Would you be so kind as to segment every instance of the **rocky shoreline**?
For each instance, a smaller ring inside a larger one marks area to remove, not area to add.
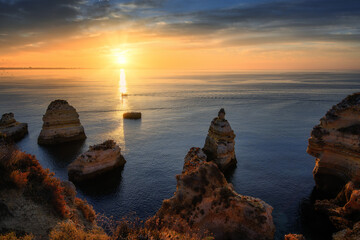
[[[235,154],[235,134],[225,116],[225,109],[220,109],[217,117],[212,119],[203,149],[192,147],[185,157],[182,173],[176,176],[177,186],[173,197],[164,200],[159,210],[141,228],[129,229],[125,238],[145,236],[149,239],[248,239],[274,239],[275,228],[272,215],[273,208],[261,199],[236,193],[231,183],[227,182],[224,172],[235,167],[237,162]],[[94,239],[113,239],[114,235],[107,235],[97,224],[94,209],[83,200],[76,198],[76,188],[72,182],[58,180],[50,173],[42,168],[35,157],[24,153],[8,142],[20,139],[27,133],[27,124],[17,123],[12,113],[4,114],[0,122],[0,181],[0,233],[19,234],[31,234],[38,239],[59,239],[70,227],[78,234],[89,236],[93,234]],[[314,200],[313,207],[315,212],[326,217],[336,231],[332,236],[332,240],[347,240],[360,239],[360,92],[347,97],[337,105],[333,106],[312,130],[307,152],[316,158],[313,173],[317,192],[324,197]],[[49,106],[43,118],[44,123],[38,139],[39,144],[50,145],[85,139],[86,135],[76,110],[64,100],[54,100]],[[121,153],[121,149],[112,139],[99,144],[90,146],[89,150],[77,157],[68,167],[69,180],[79,182],[101,176],[111,170],[125,165],[125,160]],[[284,239],[306,239],[300,234],[287,234]],[[118,238],[124,223],[119,221],[116,229]],[[35,216],[37,220],[32,222],[25,220]],[[8,130],[13,134],[4,134],[4,129]]]

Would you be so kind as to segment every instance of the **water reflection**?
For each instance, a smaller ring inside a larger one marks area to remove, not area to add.
[[[125,71],[124,69],[120,69],[120,73],[119,88],[119,92],[122,97],[127,96],[126,78]]]

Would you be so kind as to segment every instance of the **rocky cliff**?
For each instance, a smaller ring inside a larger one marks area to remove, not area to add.
[[[174,230],[178,232],[188,232],[195,231],[204,233],[209,232],[215,235],[215,239],[273,239],[275,230],[271,213],[273,208],[262,200],[255,198],[241,195],[235,192],[231,184],[227,182],[224,176],[215,163],[211,162],[207,162],[207,158],[203,151],[199,148],[191,148],[184,160],[184,167],[182,173],[176,176],[177,182],[177,188],[173,197],[164,201],[160,209],[152,219],[148,220],[147,225],[155,225]]]
[[[49,232],[57,225],[64,221],[69,220],[77,224],[79,228],[90,229],[97,228],[95,221],[95,212],[86,202],[76,197],[76,190],[74,185],[70,182],[62,182],[56,178],[49,171],[42,168],[35,157],[20,151],[14,146],[2,142],[0,145],[0,233],[14,232],[21,234],[33,234],[36,239],[48,239]]]
[[[317,188],[324,192],[336,195],[347,182],[351,180],[355,183],[360,183],[360,97],[360,93],[356,93],[347,97],[338,104],[332,107],[320,121],[320,124],[316,125],[312,131],[307,150],[308,153],[316,157],[316,163],[313,172]]]
[[[21,123],[16,121],[13,113],[5,113],[0,120],[0,137],[2,137],[8,140],[18,141],[19,140],[23,138],[28,132],[28,127],[27,123]]]
[[[112,170],[116,168],[124,166],[125,162],[126,162],[124,158],[121,154],[121,148],[112,140],[108,140],[104,142],[104,143],[92,146],[90,146],[88,151],[82,154],[68,166],[68,171],[69,179],[76,182],[85,180],[96,177],[104,173]]]
[[[317,200],[314,205],[316,211],[326,216],[329,221],[338,232],[333,235],[333,239],[360,239],[360,230],[359,226],[360,216],[360,93],[356,93],[348,96],[339,103],[333,106],[313,129],[309,141],[307,152],[316,158],[316,164],[313,173],[317,188],[322,195],[327,197],[327,199]]]
[[[64,100],[56,100],[51,102],[47,109],[46,113],[43,117],[43,125],[42,129],[38,138],[38,143],[44,145],[55,144],[72,141],[85,139],[86,137],[83,127],[80,122],[78,113],[77,113],[75,108],[68,104],[68,102]]]
[[[218,117],[214,118],[211,123],[208,132],[203,150],[206,154],[209,161],[214,161],[218,166],[221,170],[225,170],[236,164],[235,149],[235,135],[229,123],[225,118],[225,113],[224,109],[221,109],[218,114]]]

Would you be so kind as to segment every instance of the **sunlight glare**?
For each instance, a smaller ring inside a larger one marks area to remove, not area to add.
[[[126,83],[126,78],[125,71],[124,69],[120,69],[120,73],[119,88],[119,92],[121,95],[126,94],[127,90]]]

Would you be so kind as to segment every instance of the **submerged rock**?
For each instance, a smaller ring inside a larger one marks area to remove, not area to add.
[[[317,188],[323,192],[332,195],[336,195],[349,180],[355,183],[360,183],[360,122],[360,93],[356,93],[347,97],[338,104],[333,106],[320,121],[320,124],[316,125],[312,131],[307,150],[307,152],[316,158],[316,164],[313,173]]]
[[[141,117],[141,112],[127,112],[123,114],[123,118],[126,119],[140,119]]]
[[[205,143],[203,150],[206,154],[208,158],[208,160],[213,161],[218,165],[221,170],[225,170],[236,164],[237,162],[234,149],[235,145],[235,135],[229,123],[225,118],[225,112],[223,108],[219,112],[217,117],[213,119],[209,128]]]
[[[124,166],[126,162],[124,158],[121,154],[121,148],[112,140],[107,140],[101,144],[90,146],[88,151],[82,154],[73,162],[68,166],[68,175],[70,180],[75,182],[87,180],[98,176],[113,169]]]
[[[16,121],[13,113],[6,113],[4,114],[3,114],[1,119],[0,122],[0,137],[2,137],[9,140],[17,141],[23,138],[28,132],[28,127],[27,123],[21,123]]]
[[[68,102],[64,100],[56,100],[51,102],[47,109],[46,113],[43,117],[43,126],[38,139],[38,144],[48,145],[61,143],[79,140],[84,140],[86,137],[83,127],[80,122],[78,113],[77,113],[75,108],[68,104]]]
[[[207,162],[207,158],[203,151],[199,148],[191,148],[184,160],[184,167],[182,173],[176,176],[177,182],[177,187],[173,197],[164,201],[157,214],[146,222],[147,226],[156,225],[164,228],[168,228],[178,232],[189,232],[193,231],[214,233],[215,239],[273,239],[275,230],[271,213],[273,209],[272,207],[260,199],[242,195],[235,192],[231,184],[227,182],[223,174],[215,163],[211,162]]]

